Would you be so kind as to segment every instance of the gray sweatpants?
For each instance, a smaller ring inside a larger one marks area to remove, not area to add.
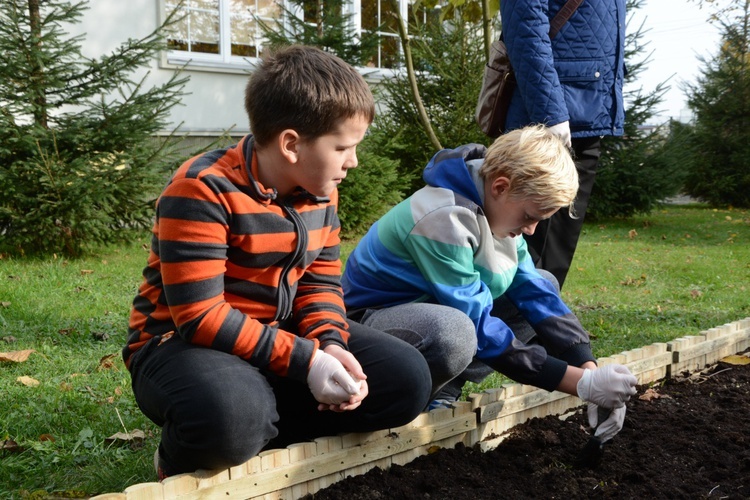
[[[414,346],[423,354],[430,368],[432,379],[432,399],[455,399],[461,395],[461,389],[466,381],[480,382],[494,371],[491,367],[474,358],[477,351],[477,338],[474,324],[466,314],[452,307],[431,303],[409,303],[382,309],[368,309],[359,321],[364,325],[383,331],[401,339]],[[531,326],[521,315],[518,310],[505,296],[500,296],[493,305],[492,315],[501,319],[510,327],[519,341],[533,344],[536,333]],[[557,281],[553,275],[543,270],[538,271],[557,287]]]

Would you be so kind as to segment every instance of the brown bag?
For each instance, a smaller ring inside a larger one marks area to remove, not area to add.
[[[505,122],[510,101],[516,86],[516,82],[504,42],[501,35],[500,39],[491,44],[489,58],[484,71],[482,84],[475,113],[475,118],[482,131],[491,138],[495,138],[505,131]],[[549,39],[553,39],[584,0],[568,0],[550,23]]]
[[[505,119],[516,82],[504,42],[500,39],[492,43],[490,47],[490,56],[485,68],[482,85],[475,114],[476,120],[482,131],[490,137],[497,138],[505,129]]]

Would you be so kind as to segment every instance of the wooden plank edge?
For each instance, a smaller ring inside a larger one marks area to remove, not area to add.
[[[495,419],[523,421],[520,414],[544,416],[545,408],[554,408],[555,412],[562,413],[576,407],[563,408],[564,397],[578,399],[565,394],[525,388],[518,384],[507,384],[500,388],[487,391],[482,394],[472,394],[467,405],[477,414],[469,413],[466,406],[454,411],[453,419],[442,414],[436,422],[430,422],[439,415],[422,414],[413,422],[388,434],[392,439],[408,437],[409,446],[390,455],[379,456],[376,447],[383,444],[383,439],[376,439],[358,447],[327,451],[310,458],[311,450],[306,451],[302,459],[276,468],[272,462],[267,471],[258,467],[245,469],[242,465],[225,471],[200,471],[169,478],[163,483],[143,483],[130,486],[122,493],[106,493],[91,498],[95,500],[138,500],[175,497],[166,495],[170,483],[181,484],[179,498],[204,498],[215,494],[225,498],[259,498],[246,495],[247,483],[264,483],[263,496],[279,497],[282,491],[290,492],[294,486],[304,484],[316,491],[332,483],[331,478],[343,479],[342,469],[316,474],[314,478],[289,483],[274,490],[268,490],[268,484],[273,483],[272,487],[279,486],[274,482],[280,477],[293,475],[301,469],[314,463],[329,464],[336,460],[352,458],[359,460],[357,468],[367,464],[366,453],[359,458],[360,448],[371,446],[376,457],[370,461],[384,464],[394,457],[410,455],[414,458],[420,453],[435,447],[435,443],[463,443],[470,446],[478,444],[483,451],[497,447],[507,436],[508,432],[481,440],[474,440],[481,432],[481,427],[494,422],[490,416],[494,411]],[[703,332],[699,335],[679,338],[665,344],[666,353],[661,348],[642,351],[652,346],[636,349],[605,358],[600,361],[624,363],[637,375],[645,373],[657,373],[662,369],[669,378],[675,368],[708,357],[717,352],[735,349],[732,353],[740,352],[750,347],[750,317]],[[353,465],[345,460],[339,464]],[[663,364],[669,358],[671,363]]]

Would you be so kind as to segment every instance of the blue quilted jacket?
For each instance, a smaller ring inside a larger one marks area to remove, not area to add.
[[[550,126],[569,120],[573,138],[607,135],[623,135],[624,109],[622,91],[624,76],[625,0],[585,0],[552,41],[549,37],[550,22],[567,0],[501,0],[502,31],[518,84],[513,96],[506,121],[507,128],[512,129],[533,123],[543,123]]]

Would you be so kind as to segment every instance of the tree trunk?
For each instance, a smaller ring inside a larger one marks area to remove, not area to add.
[[[393,8],[397,18],[398,26],[398,30],[404,52],[406,69],[414,103],[417,108],[419,118],[426,133],[431,143],[436,150],[443,149],[433,129],[420,95],[416,79],[410,47],[410,43],[404,19],[401,15],[398,2],[392,1]]]
[[[34,98],[34,109],[33,113],[35,123],[46,129],[48,125],[47,103],[44,89],[45,87],[44,83],[45,77],[44,69],[38,62],[38,58],[32,58],[33,69],[32,74],[33,88],[37,95]],[[33,47],[33,53],[41,54],[42,48],[41,26],[40,5],[40,0],[28,0],[29,12],[29,18],[31,33],[31,40]]]

